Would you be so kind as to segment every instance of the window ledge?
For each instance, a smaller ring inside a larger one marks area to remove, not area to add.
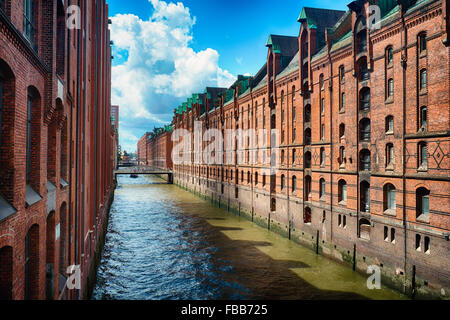
[[[429,219],[429,215],[427,216],[426,216],[423,214],[419,216],[415,219],[419,222],[426,223],[430,223]]]
[[[426,88],[424,89],[420,89],[419,94],[420,96],[427,95],[428,94],[428,90]]]
[[[392,135],[395,133],[392,131],[388,131],[384,134],[387,135]]]
[[[346,206],[345,207],[347,206],[347,202],[345,201],[340,201],[338,204],[342,206]]]
[[[417,172],[422,173],[426,173],[428,172],[428,168],[426,167],[419,167],[417,170]]]
[[[385,169],[387,171],[393,171],[394,170],[394,166],[391,162],[391,164],[388,164]]]
[[[389,97],[385,100],[385,104],[392,104],[394,101],[394,99],[392,95],[391,97]]]
[[[396,216],[396,210],[394,209],[386,209],[384,212],[384,214],[392,216]]]

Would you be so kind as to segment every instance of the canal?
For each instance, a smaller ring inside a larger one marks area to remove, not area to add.
[[[127,176],[119,176],[114,202],[111,208],[107,236],[92,298],[97,299],[142,300],[163,300],[272,299],[405,299],[400,293],[384,287],[380,290],[369,290],[366,285],[367,278],[338,263],[317,255],[312,251],[213,205],[209,202],[155,177],[144,176],[134,179]]]

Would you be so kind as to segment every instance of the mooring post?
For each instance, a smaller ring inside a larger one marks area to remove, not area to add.
[[[316,235],[316,254],[319,254],[319,230],[317,230]]]
[[[353,271],[356,271],[356,244],[354,244],[353,251]]]

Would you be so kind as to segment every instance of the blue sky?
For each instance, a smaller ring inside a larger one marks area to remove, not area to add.
[[[239,74],[255,74],[265,62],[267,51],[265,44],[269,34],[297,36],[299,31],[299,24],[297,18],[303,6],[342,10],[346,10],[348,1],[328,0],[285,0],[281,1],[251,0],[187,0],[174,2],[155,0],[107,0],[113,23],[111,27],[112,35],[115,45],[113,49],[113,85],[112,104],[120,104],[120,142],[125,150],[133,152],[136,148],[136,140],[154,127],[170,122],[173,109],[191,93],[202,91],[206,85],[217,86],[226,86]]]

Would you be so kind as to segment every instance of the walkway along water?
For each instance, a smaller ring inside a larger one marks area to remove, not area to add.
[[[368,290],[366,283],[368,278],[345,266],[319,255],[308,249],[221,208],[174,185],[168,185],[157,177],[140,176],[137,180],[126,176],[120,176],[111,209],[107,236],[92,299],[107,299],[155,300],[164,299],[227,299],[406,299],[404,295],[383,286],[380,290]]]

